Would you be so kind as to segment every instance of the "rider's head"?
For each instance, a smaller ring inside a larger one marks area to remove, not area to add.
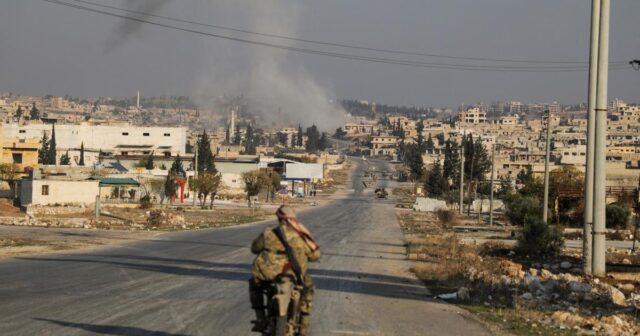
[[[289,219],[297,220],[296,219],[296,215],[294,211],[291,207],[285,205],[281,205],[276,212],[276,215],[281,225],[282,224],[287,224]]]

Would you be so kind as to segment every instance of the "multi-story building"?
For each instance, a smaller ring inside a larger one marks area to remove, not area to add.
[[[459,119],[460,123],[465,124],[471,124],[475,125],[479,124],[483,124],[487,122],[486,112],[482,112],[479,108],[475,107],[467,110],[466,112],[459,112]]]
[[[21,124],[15,123],[2,125],[2,137],[15,139],[19,141],[33,138],[40,139],[46,134],[50,140],[55,129],[56,148],[61,152],[77,149],[84,145],[85,150],[92,150],[124,156],[133,155],[148,155],[152,153],[168,157],[186,154],[186,127],[150,127],[134,126],[129,124],[109,125],[96,125],[88,123],[72,124],[47,124],[33,122],[35,123]]]
[[[379,136],[374,136],[372,139],[372,155],[387,155],[391,156],[396,154],[398,138],[396,136],[386,135]]]

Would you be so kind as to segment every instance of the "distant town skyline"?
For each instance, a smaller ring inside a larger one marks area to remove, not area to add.
[[[460,104],[489,103],[493,101],[556,102],[563,104],[586,103],[587,71],[564,73],[525,73],[430,69],[355,61],[278,51],[145,25],[140,26],[114,43],[114,34],[122,24],[121,19],[99,15],[36,0],[5,3],[0,15],[0,35],[5,43],[0,59],[0,91],[28,95],[70,95],[76,97],[134,97],[139,89],[142,96],[183,95],[195,97],[242,94],[269,97],[270,88],[281,88],[285,94],[275,94],[273,99],[288,100],[299,88],[302,99],[291,104],[298,109],[302,102],[341,98],[374,101],[392,105],[424,106],[457,108]],[[268,1],[259,5],[246,1],[192,1],[164,1],[154,9],[158,14],[195,21],[309,39],[375,47],[471,57],[587,62],[590,4],[584,1],[525,1],[489,0],[482,2],[463,0],[440,2],[402,2],[400,6],[391,7],[381,0],[340,2],[336,0],[313,2]],[[611,57],[613,61],[629,61],[640,57],[640,24],[634,14],[640,12],[640,1],[622,0],[612,4]],[[610,72],[610,97],[638,103],[640,74],[630,67]],[[381,56],[432,62],[466,63],[471,61],[375,54]],[[125,6],[124,2],[115,1],[109,5]],[[298,47],[298,42],[279,42]]]

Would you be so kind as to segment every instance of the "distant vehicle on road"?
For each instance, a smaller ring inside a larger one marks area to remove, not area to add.
[[[378,188],[374,190],[376,191],[375,192],[376,198],[381,199],[387,199],[388,194],[384,188]]]

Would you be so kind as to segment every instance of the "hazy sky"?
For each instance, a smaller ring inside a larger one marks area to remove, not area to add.
[[[68,8],[38,0],[4,0],[0,5],[0,92],[86,96],[133,96],[138,89],[145,95],[237,94],[249,89],[267,96],[271,87],[295,96],[297,87],[303,90],[302,98],[321,92],[320,98],[347,97],[395,104],[455,107],[464,102],[503,100],[579,102],[586,101],[587,73],[496,73],[418,68],[362,62],[278,51],[151,26],[142,26],[127,37],[117,34],[123,26],[119,19]],[[587,0],[406,0],[146,0],[155,3],[159,14],[212,24],[297,36],[302,38],[375,47],[474,57],[588,61],[590,4]],[[612,4],[611,61],[627,61],[640,58],[640,0],[613,0]],[[640,103],[640,73],[629,69],[610,72],[610,97]],[[124,6],[126,1],[110,0],[91,0],[114,6]],[[462,61],[422,58],[422,61],[469,63]],[[128,6],[138,6],[142,0],[129,0]],[[212,29],[197,28],[208,32],[230,34]],[[233,34],[235,36],[256,39],[252,36]],[[351,53],[364,53],[359,51],[340,50]],[[405,56],[383,55],[389,57],[406,58]]]

